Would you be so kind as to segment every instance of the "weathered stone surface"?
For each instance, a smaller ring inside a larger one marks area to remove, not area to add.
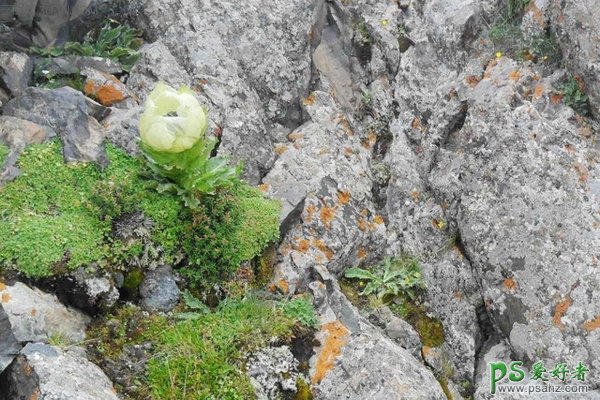
[[[79,342],[85,338],[85,330],[90,318],[79,311],[65,306],[53,295],[34,288],[30,288],[21,282],[17,282],[13,285],[5,285],[0,291],[2,306],[7,315],[16,339],[21,342],[44,341],[55,335],[61,336],[73,342]]]
[[[322,342],[311,362],[311,378],[316,399],[382,399],[446,399],[445,395],[432,373],[408,352],[387,338],[361,317],[340,291],[335,279],[321,267],[314,270],[318,280],[310,285],[322,321],[321,330],[316,337]]]
[[[593,141],[594,124],[575,117],[573,110],[552,100],[552,78],[541,79],[531,70],[509,59],[503,58],[489,65],[482,79],[468,94],[469,108],[464,127],[450,135],[442,149],[432,175],[433,187],[440,192],[455,216],[463,244],[482,287],[482,295],[496,329],[508,339],[518,359],[574,363],[582,361],[596,368],[599,357],[599,334],[596,322],[600,313],[598,293],[595,289],[600,281],[596,265],[599,257],[600,237],[598,211],[600,170],[598,166],[600,154]],[[596,377],[589,377],[593,385],[600,384]]]
[[[0,375],[7,365],[9,365],[20,350],[22,346],[21,345],[14,335],[10,320],[1,303],[0,304]]]
[[[1,400],[25,399],[68,400],[72,399],[85,400],[114,400],[118,399],[112,384],[100,369],[85,358],[85,354],[82,349],[74,348],[66,350],[40,343],[28,343],[14,361],[0,376],[0,385],[3,389],[0,393]]]
[[[102,72],[109,74],[118,74],[123,72],[122,68],[118,62],[107,58],[88,56],[83,56],[67,55],[66,56],[47,58],[47,57],[33,57],[34,68],[40,71],[47,71],[47,73],[54,75],[64,75],[77,74],[87,68]]]
[[[57,133],[63,144],[63,154],[68,162],[85,161],[93,161],[101,165],[105,165],[107,161],[102,144],[105,136],[105,132],[97,119],[102,119],[107,112],[100,105],[87,98],[81,93],[69,87],[50,90],[30,87],[21,95],[11,100],[3,108],[4,115],[13,116],[51,127]]]
[[[564,58],[567,64],[573,71],[579,75],[586,85],[585,89],[589,94],[593,113],[600,118],[600,43],[598,39],[600,35],[600,9],[594,0],[568,0],[564,1],[552,0],[552,22],[557,32]]]
[[[247,365],[247,373],[250,377],[252,384],[256,390],[258,400],[268,400],[280,397],[284,392],[293,393],[297,391],[296,385],[296,381],[301,376],[298,371],[298,361],[294,357],[288,346],[281,346],[277,347],[268,347],[252,354],[249,358]]]
[[[218,125],[222,140],[219,151],[245,161],[246,177],[253,183],[258,183],[273,161],[274,151],[271,132],[281,125],[294,127],[302,120],[299,100],[306,95],[310,73],[310,48],[307,37],[312,21],[311,2],[260,1],[229,4],[214,1],[201,4],[193,1],[170,1],[164,3],[138,1],[131,4],[132,17],[152,40],[160,40],[189,74],[192,87],[207,98],[212,120]]]
[[[31,76],[33,68],[33,62],[27,54],[12,52],[0,52],[0,75],[4,85],[12,94],[14,96],[21,94],[28,86]]]
[[[29,121],[9,116],[0,116],[0,142],[8,146],[10,151],[5,160],[3,165],[0,165],[0,185],[5,182],[16,177],[19,173],[19,169],[16,165],[16,161],[26,145],[33,144],[39,144],[56,135],[52,129],[46,126],[42,126]]]
[[[143,308],[152,312],[161,311],[166,312],[170,311],[176,306],[180,296],[180,292],[174,277],[171,266],[161,266],[146,273],[140,287],[141,303]]]

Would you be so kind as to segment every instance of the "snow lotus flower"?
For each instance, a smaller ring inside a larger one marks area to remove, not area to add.
[[[200,104],[190,89],[186,87],[181,87],[177,91],[161,82],[156,87],[149,96],[145,105],[145,109],[140,121],[140,133],[143,143],[157,151],[173,153],[178,153],[191,148],[199,140],[204,138],[208,125],[208,116],[206,111]]]
[[[208,124],[208,114],[206,109],[200,105],[192,90],[186,87],[182,87],[176,90],[163,83],[158,83],[147,99],[144,112],[140,120],[139,128],[141,141],[140,147],[158,192],[172,192],[181,196],[187,206],[194,208],[199,204],[199,196],[205,194],[214,194],[218,188],[231,185],[238,181],[242,168],[241,164],[231,166],[225,157],[211,157],[211,153],[218,141],[214,136],[206,135]]]

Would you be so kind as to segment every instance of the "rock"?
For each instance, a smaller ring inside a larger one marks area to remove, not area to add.
[[[172,310],[178,304],[180,293],[175,280],[171,266],[161,266],[146,273],[140,287],[141,303],[144,309],[153,312],[160,311],[167,312]]]
[[[254,387],[259,400],[267,400],[281,397],[284,392],[293,393],[297,392],[296,381],[301,376],[298,371],[298,362],[294,357],[288,346],[280,346],[262,349],[250,355],[247,364],[247,372]]]
[[[105,133],[97,118],[102,119],[107,111],[100,105],[87,98],[81,93],[69,87],[65,87],[50,90],[30,87],[21,95],[8,102],[3,109],[4,115],[13,116],[50,127],[57,133],[63,144],[63,153],[66,161],[70,162],[85,161],[93,161],[103,166],[108,162],[102,145]]]
[[[82,75],[86,76],[86,80],[84,86],[84,93],[88,96],[96,100],[101,104],[105,106],[111,106],[126,99],[127,95],[125,85],[113,75],[102,72],[90,68],[86,68],[81,71]]]
[[[310,77],[311,55],[307,36],[312,24],[311,1],[275,2],[260,0],[249,3],[208,3],[200,5],[194,1],[169,0],[165,3],[138,1],[131,3],[131,17],[152,41],[160,41],[187,73],[193,89],[207,98],[210,117],[219,127],[221,134],[220,154],[230,154],[234,161],[244,160],[245,176],[252,184],[257,184],[272,164],[275,155],[272,134],[279,126],[294,127],[302,122],[300,99],[306,96]],[[147,94],[153,85],[144,89]],[[135,82],[135,68],[131,75]],[[257,57],[257,53],[269,56]]]
[[[10,320],[1,303],[0,304],[0,374],[9,365],[19,352],[22,346],[21,345],[14,335]],[[4,284],[0,284],[0,286]]]
[[[558,38],[565,62],[585,83],[585,90],[589,95],[592,111],[596,118],[600,117],[600,44],[598,40],[600,33],[600,27],[598,23],[600,19],[600,10],[594,0],[568,0],[564,1],[552,1],[552,22],[558,34]]]
[[[82,15],[92,0],[24,0],[3,6],[9,10],[2,14],[9,18],[0,22],[7,22],[13,20],[13,14],[17,18],[19,23],[16,28],[0,35],[1,42],[14,49],[24,50],[32,46],[43,47],[63,43],[67,40],[70,23]]]
[[[351,264],[355,265],[381,250],[379,245],[385,237],[385,220],[378,214],[372,199],[372,185],[368,163],[371,148],[354,129],[353,120],[347,119],[329,95],[322,92],[315,92],[305,100],[305,107],[312,119],[288,135],[291,142],[279,145],[281,154],[271,170],[264,179],[262,187],[268,195],[282,201],[283,205],[281,213],[282,231],[285,236],[280,246],[282,261],[276,265],[275,281],[286,280],[292,292],[300,287],[314,264],[326,265],[331,272],[340,273]]]
[[[100,369],[86,359],[83,350],[75,348],[64,351],[56,347],[38,343],[29,343],[0,376],[0,385],[3,389],[0,395],[0,399],[4,400],[37,398],[44,399],[61,399],[95,400],[99,399],[114,400],[118,399],[112,384]]]
[[[469,104],[464,126],[448,136],[440,153],[430,181],[456,219],[462,242],[480,285],[486,307],[496,330],[508,339],[517,359],[542,360],[546,362],[585,363],[593,368],[600,365],[598,320],[600,299],[595,288],[600,281],[600,276],[594,266],[599,258],[600,238],[598,213],[600,172],[597,162],[600,154],[593,142],[594,122],[576,118],[571,109],[554,100],[552,86],[554,77],[541,78],[535,72],[509,59],[503,58],[490,63],[481,81],[468,92]],[[591,386],[600,385],[600,379],[590,376]]]
[[[118,62],[111,59],[92,56],[87,56],[65,55],[67,56],[53,57],[49,58],[43,57],[33,57],[34,69],[41,71],[47,71],[47,73],[54,75],[65,75],[78,74],[85,69],[91,69],[108,74],[120,74],[124,71]]]
[[[392,315],[389,322],[386,323],[384,330],[386,336],[398,343],[402,347],[410,352],[414,357],[419,357],[422,345],[419,336],[409,323],[400,318],[396,317]]]
[[[110,273],[95,265],[91,265],[86,267],[81,267],[67,274],[46,279],[41,284],[46,288],[56,294],[63,302],[93,315],[108,310],[114,306],[119,299],[120,295],[113,278]]]
[[[14,336],[20,342],[46,341],[53,336],[60,336],[73,343],[82,341],[85,337],[86,327],[90,320],[88,316],[79,311],[63,305],[54,295],[43,292],[35,288],[30,288],[21,282],[17,282],[13,285],[4,285],[0,293],[1,303],[11,325]]]
[[[357,312],[340,291],[335,279],[321,267],[316,267],[314,272],[319,279],[310,285],[322,323],[317,338],[321,344],[311,362],[311,380],[313,384],[313,392],[316,399],[446,399],[443,391],[431,372],[407,351],[384,336],[364,319]]]
[[[39,144],[56,135],[52,129],[46,126],[42,126],[29,121],[9,116],[0,116],[0,142],[9,146],[10,151],[5,160],[4,165],[0,165],[0,185],[15,177],[19,174],[19,170],[16,164],[17,159],[25,147],[30,144]]]
[[[136,155],[139,150],[138,144],[139,140],[139,133],[138,128],[139,120],[143,111],[143,107],[139,106],[135,106],[128,109],[123,109],[111,108],[110,114],[103,120],[102,124],[106,132],[106,139],[131,155]]]
[[[4,85],[10,92],[14,96],[21,95],[29,85],[29,83],[33,69],[33,65],[32,61],[28,55],[22,53],[10,52],[0,52],[0,69],[1,79]]]

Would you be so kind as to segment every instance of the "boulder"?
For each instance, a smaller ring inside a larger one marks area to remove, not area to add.
[[[160,311],[165,312],[171,311],[177,304],[179,300],[180,294],[171,266],[160,266],[146,273],[141,283],[140,288],[141,304],[144,309],[151,312],[156,312]]]
[[[11,364],[0,375],[0,385],[3,389],[0,393],[0,400],[27,399],[48,399],[65,400],[69,399],[88,400],[117,400],[118,398],[112,385],[101,369],[87,360],[84,351],[79,348],[71,348],[67,350],[62,350],[56,347],[40,343],[28,343]]]

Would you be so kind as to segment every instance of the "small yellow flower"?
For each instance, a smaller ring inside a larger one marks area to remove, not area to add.
[[[387,26],[389,22],[389,20],[387,19],[381,19],[380,23],[381,23],[382,26]]]
[[[503,53],[499,51],[497,53],[496,51],[496,55],[495,53],[497,59],[501,58],[503,55]]]

